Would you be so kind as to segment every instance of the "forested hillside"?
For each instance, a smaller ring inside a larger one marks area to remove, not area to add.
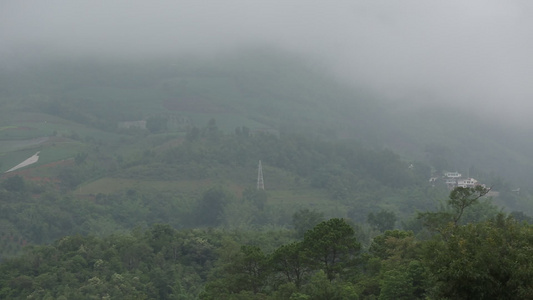
[[[81,60],[6,65],[0,69],[0,235],[0,298],[68,299],[115,298],[150,299],[410,299],[438,298],[491,299],[517,295],[525,299],[532,293],[524,281],[532,271],[513,268],[513,260],[527,266],[532,205],[528,178],[533,172],[530,142],[464,112],[447,111],[441,107],[403,108],[374,96],[371,91],[346,87],[318,67],[286,53],[264,50],[232,54],[204,60],[183,58],[172,61],[117,62]],[[441,176],[444,171],[458,171],[476,178],[483,186],[452,191],[443,181],[430,182],[429,178]],[[494,240],[506,257],[499,265],[489,266],[484,262],[493,259]],[[257,188],[259,160],[262,165],[265,190]],[[36,160],[30,165],[6,172],[30,157]],[[458,264],[471,267],[458,273]],[[463,262],[456,252],[468,253]]]
[[[258,228],[275,226],[284,227],[289,226],[292,214],[301,209],[315,209],[331,217],[347,217],[364,224],[369,213],[381,211],[394,211],[395,218],[405,220],[413,216],[415,211],[435,208],[440,197],[445,197],[446,188],[429,186],[425,176],[430,168],[422,163],[414,163],[412,168],[398,156],[388,150],[374,151],[349,142],[329,142],[313,141],[297,135],[286,135],[279,137],[266,133],[248,134],[246,127],[234,134],[223,134],[212,120],[208,126],[201,128],[192,127],[183,137],[164,136],[159,145],[146,150],[141,149],[126,157],[100,153],[106,151],[81,152],[60,164],[46,164],[25,170],[6,173],[2,182],[3,218],[6,230],[33,242],[50,242],[66,234],[110,233],[119,230],[126,231],[137,225],[146,225],[165,222],[177,228],[201,226],[222,226],[226,228]],[[264,167],[265,190],[256,190],[257,166],[260,158]],[[139,145],[136,139],[122,141],[124,149]],[[60,146],[46,143],[41,153],[47,153],[46,149]],[[97,141],[85,150],[101,147]]]
[[[214,117],[219,127],[229,133],[237,127],[246,126],[253,132],[259,130],[274,133],[300,133],[322,139],[354,139],[371,148],[378,149],[388,148],[410,160],[424,161],[439,170],[457,171],[477,177],[500,177],[512,182],[512,188],[529,189],[530,183],[526,178],[530,176],[533,163],[531,155],[533,148],[525,132],[505,127],[470,110],[461,110],[445,105],[429,105],[422,102],[412,105],[407,101],[393,101],[381,99],[364,87],[348,87],[341,83],[326,70],[293,55],[272,49],[266,50],[253,49],[202,60],[188,57],[162,61],[153,60],[135,63],[99,60],[80,60],[4,66],[0,71],[1,105],[6,109],[20,109],[22,104],[25,111],[44,113],[109,132],[116,131],[118,122],[146,120],[151,131],[156,132],[183,130],[191,125],[202,127]],[[5,125],[12,125],[11,119],[22,117],[8,113],[2,118]],[[165,119],[164,129],[159,121]]]

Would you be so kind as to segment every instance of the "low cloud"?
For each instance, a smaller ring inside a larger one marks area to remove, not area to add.
[[[94,56],[137,59],[192,54],[210,55],[248,45],[259,44],[282,48],[298,53],[327,66],[344,81],[371,89],[385,98],[412,103],[446,103],[460,108],[472,109],[496,118],[529,121],[528,113],[533,107],[533,87],[530,83],[533,79],[533,21],[530,17],[533,12],[533,4],[529,1],[413,1],[228,1],[45,1],[29,3],[24,1],[5,1],[0,4],[0,55],[3,62],[25,58],[20,53],[29,53],[35,56],[83,57]]]

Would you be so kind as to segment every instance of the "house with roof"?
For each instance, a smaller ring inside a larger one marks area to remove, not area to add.
[[[465,178],[467,179],[462,179],[457,181],[457,186],[459,187],[468,188],[472,188],[478,185],[480,185],[476,179],[472,178]]]

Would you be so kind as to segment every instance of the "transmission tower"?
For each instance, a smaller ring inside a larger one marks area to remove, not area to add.
[[[257,188],[257,190],[264,190],[264,185],[262,169],[261,160],[259,160],[258,171]]]

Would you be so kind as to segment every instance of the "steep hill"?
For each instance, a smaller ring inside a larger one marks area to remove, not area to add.
[[[3,173],[39,152],[39,161],[0,177],[1,213],[0,236],[4,237],[0,250],[3,256],[13,255],[26,243],[46,243],[65,235],[79,233],[101,235],[164,222],[176,228],[204,226],[231,228],[282,228],[290,226],[293,213],[310,208],[329,217],[343,217],[364,225],[371,213],[394,213],[396,226],[416,230],[415,211],[434,209],[449,191],[443,186],[433,187],[428,181],[433,171],[460,171],[494,187],[500,194],[494,201],[508,211],[532,212],[527,179],[533,169],[529,142],[520,139],[504,128],[476,118],[468,113],[425,106],[407,107],[381,100],[365,90],[346,87],[304,60],[285,53],[266,51],[236,53],[207,60],[185,59],[131,63],[90,60],[20,65],[0,70],[0,169]],[[266,192],[256,191],[257,165],[262,160]],[[483,213],[470,217],[476,220],[492,215],[498,209],[485,202]],[[521,186],[520,196],[510,190]]]
[[[204,60],[187,58],[174,60],[127,63],[87,61],[53,62],[1,70],[2,112],[8,115],[2,119],[5,126],[10,126],[14,117],[9,109],[19,109],[51,115],[106,132],[116,132],[117,124],[122,121],[152,120],[152,125],[157,126],[157,119],[164,119],[167,131],[183,130],[190,126],[202,126],[215,117],[218,127],[230,133],[237,127],[245,126],[254,132],[263,131],[279,134],[299,132],[322,139],[354,139],[367,146],[377,149],[388,148],[401,154],[405,159],[424,161],[436,169],[457,171],[489,181],[495,181],[497,177],[507,178],[512,187],[530,188],[529,177],[533,171],[532,144],[520,134],[481,118],[471,112],[452,108],[423,105],[413,107],[404,102],[389,103],[362,89],[350,88],[337,82],[323,70],[302,59],[289,54],[271,50],[244,51]]]

